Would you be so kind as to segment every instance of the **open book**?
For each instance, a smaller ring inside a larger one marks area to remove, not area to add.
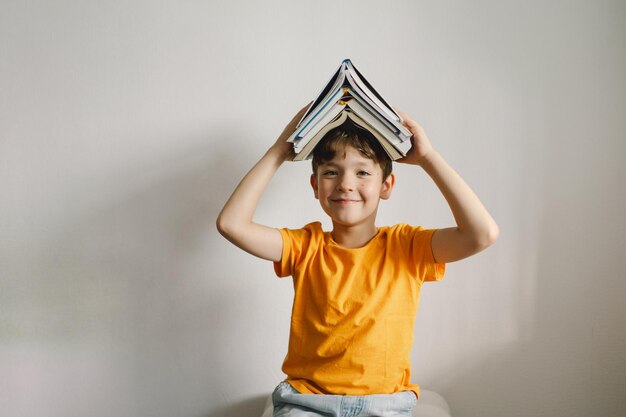
[[[295,131],[288,141],[293,143],[296,155],[294,160],[304,160],[310,158],[315,147],[327,132],[340,125],[348,119],[357,125],[371,132],[375,138],[379,141],[391,159],[395,160],[404,156],[411,148],[410,131],[402,124],[403,120],[372,86],[365,79],[349,60],[346,58],[312,103],[298,124]]]

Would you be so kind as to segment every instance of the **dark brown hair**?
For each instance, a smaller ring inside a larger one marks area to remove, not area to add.
[[[348,120],[341,125],[329,131],[316,146],[313,152],[312,165],[313,173],[317,175],[317,170],[320,165],[333,159],[336,155],[338,151],[343,150],[349,146],[354,148],[360,152],[366,158],[373,160],[379,164],[383,172],[383,181],[392,173],[392,161],[389,157],[384,149],[372,133]]]

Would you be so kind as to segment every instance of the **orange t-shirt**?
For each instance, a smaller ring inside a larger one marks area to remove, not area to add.
[[[291,385],[300,393],[354,395],[383,394],[412,390],[419,396],[419,386],[410,382],[410,352],[413,340],[414,322],[419,303],[419,294],[423,281],[441,281],[445,272],[445,265],[435,263],[432,253],[431,240],[434,231],[404,224],[379,228],[378,234],[363,247],[354,249],[343,248],[333,241],[331,234],[323,231],[318,221],[296,230],[280,229],[283,240],[282,260],[273,264],[279,277],[293,276],[294,298],[288,351],[282,369]]]

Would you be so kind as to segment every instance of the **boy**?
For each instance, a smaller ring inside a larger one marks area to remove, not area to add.
[[[498,226],[470,188],[433,148],[423,129],[406,114],[400,113],[412,135],[412,147],[409,153],[397,162],[418,165],[431,177],[447,201],[455,219],[456,227],[429,230],[404,224],[378,228],[375,223],[379,200],[390,198],[395,182],[391,161],[370,133],[353,125],[345,124],[330,131],[314,150],[311,183],[315,197],[332,221],[332,232],[323,232],[319,223],[312,223],[299,230],[275,229],[253,222],[253,216],[259,200],[268,183],[283,162],[293,157],[293,147],[287,140],[305,111],[305,106],[289,123],[277,140],[238,185],[217,219],[218,230],[235,245],[254,255],[273,262],[278,276],[294,276],[294,298],[288,352],[282,368],[288,377],[273,391],[274,416],[409,416],[420,388],[410,382],[410,366],[409,359],[420,289],[423,282],[443,279],[446,263],[466,258],[490,246],[499,234]]]

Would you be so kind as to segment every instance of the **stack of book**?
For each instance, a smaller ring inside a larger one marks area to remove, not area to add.
[[[349,120],[355,124],[371,132],[381,144],[391,159],[395,160],[405,156],[411,147],[411,132],[402,124],[403,120],[398,113],[391,107],[354,66],[349,59],[345,59],[331,78],[309,107],[297,126],[296,130],[288,140],[293,143],[295,154],[294,160],[305,160],[311,158],[313,150],[327,132]]]

